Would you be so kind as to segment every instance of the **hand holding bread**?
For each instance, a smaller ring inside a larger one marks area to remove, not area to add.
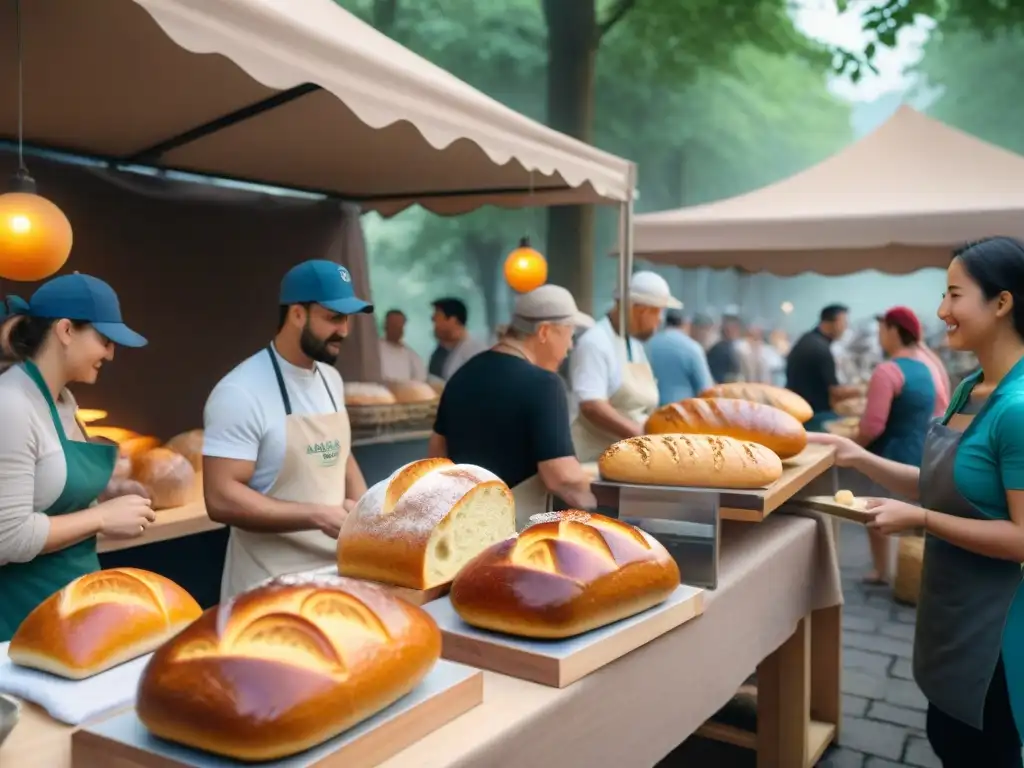
[[[452,584],[450,599],[453,607],[465,623],[488,630],[532,638],[567,638],[637,614],[666,600],[681,583],[677,564],[660,543],[641,530],[621,521],[576,510],[531,516],[531,525],[517,536],[491,546],[461,569]]]
[[[350,513],[346,502],[340,505],[311,505],[309,517],[311,527],[319,530],[332,539],[337,539],[344,522]]]

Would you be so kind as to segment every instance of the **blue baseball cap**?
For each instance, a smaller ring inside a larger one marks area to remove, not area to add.
[[[29,300],[26,315],[33,317],[51,319],[66,319],[89,323],[98,332],[117,345],[135,348],[146,346],[148,341],[123,323],[118,298],[115,292],[106,282],[88,275],[75,273],[57,277],[48,281],[38,288]]]
[[[316,303],[334,312],[346,315],[373,312],[373,305],[355,295],[351,274],[345,267],[335,262],[326,260],[310,260],[299,264],[288,271],[281,282],[280,295],[280,305],[287,305],[309,303]]]

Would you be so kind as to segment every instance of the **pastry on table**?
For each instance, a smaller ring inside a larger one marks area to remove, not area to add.
[[[757,443],[714,435],[663,434],[629,438],[615,443],[603,452],[597,461],[603,480],[632,484],[729,489],[750,489],[763,488],[779,479],[783,470],[781,459],[772,451]]]
[[[381,384],[366,382],[346,382],[344,388],[345,405],[350,406],[392,405],[396,403],[396,397],[387,387]]]
[[[855,509],[866,510],[866,500],[855,497],[850,490],[844,489],[836,492],[834,499],[837,505],[848,507]]]
[[[806,430],[796,418],[781,409],[748,400],[725,398],[692,398],[664,406],[653,412],[644,427],[646,434],[699,434],[724,436],[757,443],[773,451],[784,460],[800,453],[807,444]]]
[[[425,590],[449,583],[462,566],[486,548],[515,534],[515,504],[510,488],[497,476],[479,466],[455,463],[445,458],[418,460],[402,467],[369,489],[345,520],[338,538],[338,569],[340,574],[418,590]]]
[[[450,602],[461,619],[472,626],[507,634],[531,638],[552,639],[567,638],[622,620],[664,602],[680,585],[680,574],[676,562],[656,539],[632,525],[600,515],[574,510],[531,516],[531,525],[518,535],[485,550],[462,569],[452,583]]]
[[[136,708],[140,721],[157,737],[245,762],[280,759],[317,746],[376,714],[416,688],[441,656],[441,633],[432,618],[422,610],[388,594],[382,587],[342,577],[298,575],[279,577],[210,610],[153,655],[140,679]]]
[[[136,568],[113,568],[82,576],[45,600],[26,617],[12,637],[8,650],[9,659],[16,664],[40,670],[69,679],[84,679],[151,652],[198,618],[203,611],[193,597],[174,582],[158,574]]]

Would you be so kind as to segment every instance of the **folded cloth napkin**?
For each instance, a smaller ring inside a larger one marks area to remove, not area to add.
[[[0,648],[0,693],[10,694],[41,706],[55,719],[70,725],[76,725],[131,706],[134,702],[140,676],[151,654],[139,658],[87,679],[79,681],[68,680],[43,672],[19,666],[10,661],[7,650],[10,643],[1,643]]]

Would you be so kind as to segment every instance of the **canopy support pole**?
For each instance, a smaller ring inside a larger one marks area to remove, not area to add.
[[[619,237],[619,311],[618,322],[619,334],[625,341],[628,353],[629,337],[630,298],[630,286],[633,269],[633,221],[637,168],[632,162],[629,167],[628,186],[628,199],[620,204]]]

